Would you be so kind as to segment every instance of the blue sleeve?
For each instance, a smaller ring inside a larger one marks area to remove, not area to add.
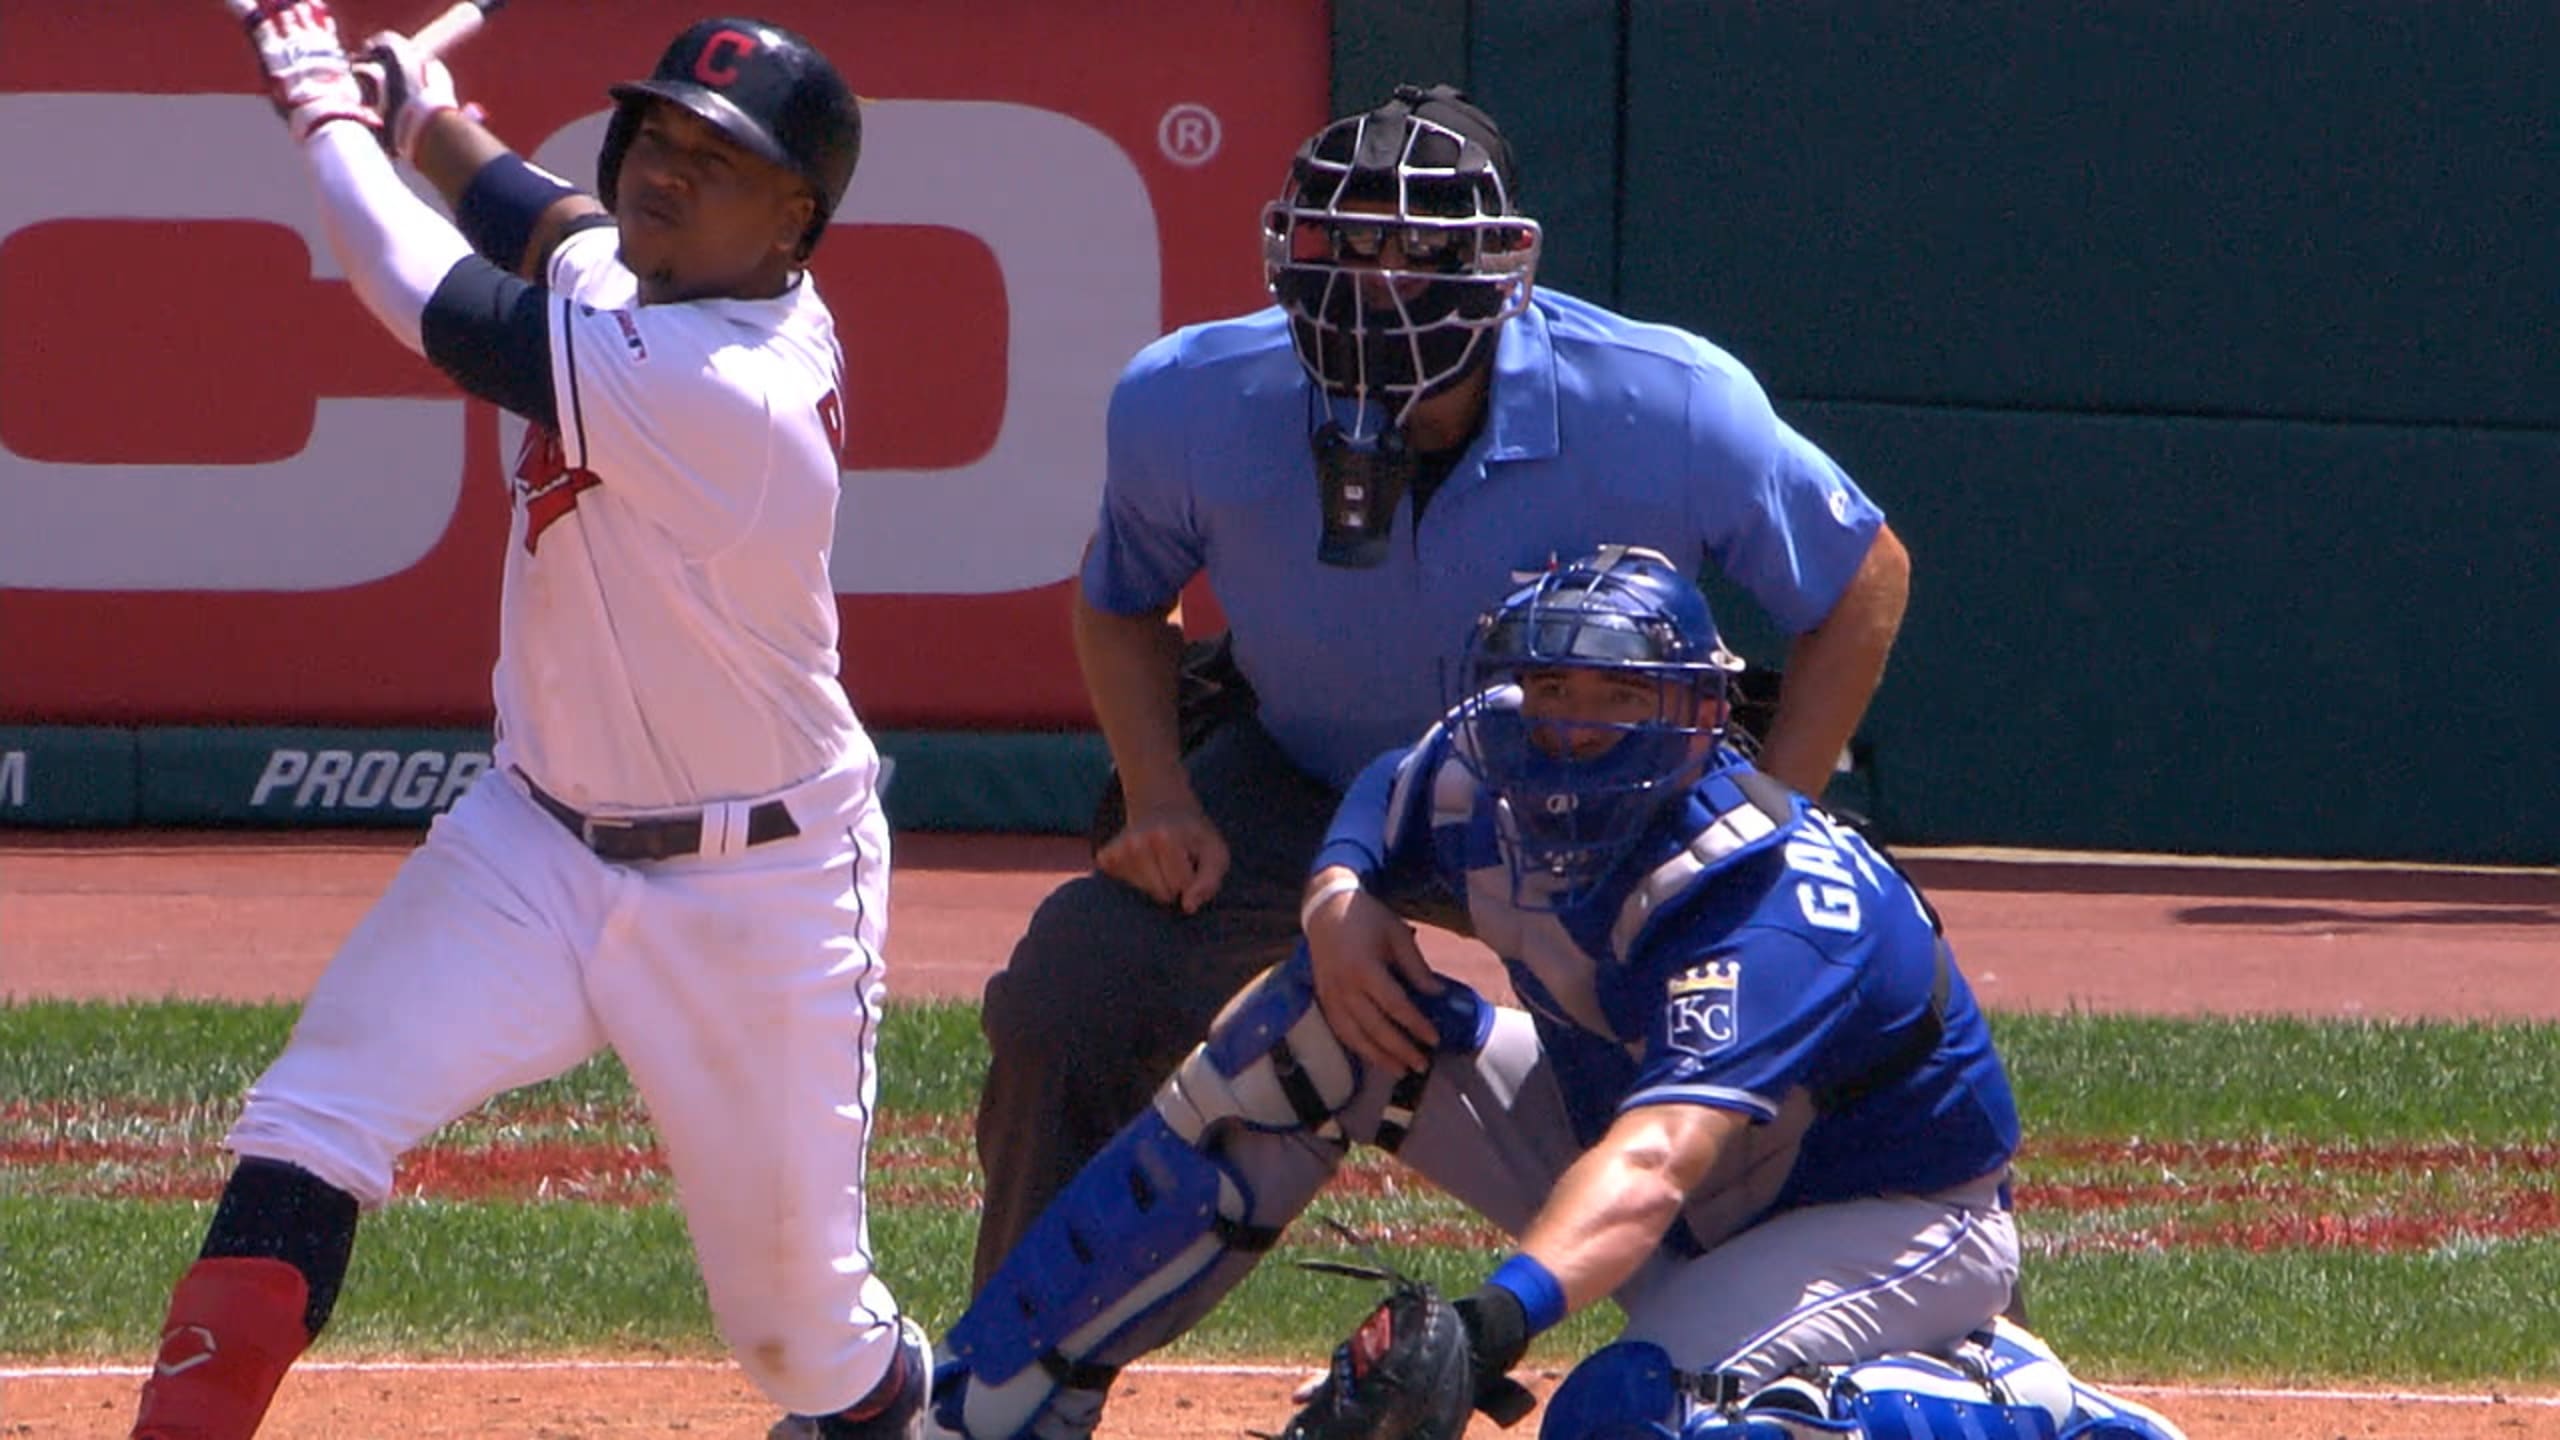
[[[1390,811],[1399,776],[1418,750],[1400,749],[1383,753],[1364,768],[1345,791],[1324,840],[1308,870],[1310,874],[1337,865],[1351,869],[1367,880],[1374,880],[1388,868],[1391,848]]]
[[[1832,961],[1801,938],[1771,926],[1753,925],[1660,965],[1659,1015],[1649,1032],[1635,1083],[1622,1107],[1662,1103],[1702,1103],[1744,1112],[1760,1122],[1772,1119],[1786,1094],[1805,1080],[1857,1008],[1857,967]]]
[[[1205,544],[1198,530],[1186,463],[1185,424],[1174,361],[1175,336],[1153,342],[1130,363],[1112,392],[1106,420],[1107,468],[1096,534],[1084,560],[1081,581],[1086,600],[1098,610],[1115,615],[1151,615],[1171,606],[1205,563]]]
[[[1435,786],[1451,755],[1447,730],[1438,724],[1413,746],[1384,752],[1363,769],[1347,789],[1309,872],[1339,864],[1355,871],[1369,890],[1392,903],[1426,897],[1448,898],[1435,844]]]
[[[1723,572],[1748,591],[1780,626],[1799,634],[1817,627],[1829,614],[1861,565],[1885,521],[1882,512],[1831,457],[1775,415],[1763,390],[1745,373],[1727,373],[1722,384],[1702,384],[1692,396],[1689,437],[1702,476],[1723,475],[1724,480],[1690,487],[1699,527]]]

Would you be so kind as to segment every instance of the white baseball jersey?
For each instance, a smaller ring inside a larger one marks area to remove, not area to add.
[[[841,359],[831,316],[805,274],[778,298],[640,306],[635,276],[617,260],[617,230],[599,227],[568,236],[549,260],[551,359],[560,429],[528,428],[513,475],[516,503],[507,555],[500,654],[494,677],[500,767],[516,765],[552,795],[588,812],[660,810],[775,791],[870,749],[837,678],[837,618],[824,538],[833,536],[842,430]]]

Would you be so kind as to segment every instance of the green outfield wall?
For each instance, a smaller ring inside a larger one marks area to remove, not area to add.
[[[2560,7],[2482,3],[1905,3],[1749,4],[1707,0],[1343,0],[1335,6],[1337,108],[1361,106],[1399,80],[1460,80],[1505,123],[1548,238],[1541,281],[1702,331],[1754,367],[1789,418],[1838,456],[1885,506],[1916,559],[1911,616],[1867,728],[1881,820],[1903,840],[2560,863],[2560,296]],[[1721,595],[1762,649],[1766,625]]]
[[[475,729],[354,729],[244,726],[150,728],[0,727],[0,827],[53,828],[276,826],[298,828],[392,828],[422,825],[450,806],[490,765],[490,734]],[[884,760],[884,805],[899,829],[1079,833],[1086,829],[1107,771],[1107,751],[1092,733],[886,732],[874,736]]]

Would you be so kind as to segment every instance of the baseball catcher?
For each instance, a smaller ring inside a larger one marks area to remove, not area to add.
[[[1452,1440],[1476,1410],[1513,1420],[1527,1407],[1509,1373],[1539,1334],[1607,1299],[1626,1316],[1622,1336],[1576,1364],[1545,1410],[1543,1440],[1775,1440],[1790,1423],[1844,1435],[1967,1435],[1982,1440],[2174,1440],[2174,1426],[2074,1383],[2044,1351],[2035,1396],[1989,1384],[1998,1341],[2025,1355],[2024,1332],[1995,1324],[2018,1272],[2007,1179],[2020,1125],[1989,1028],[1927,906],[1886,856],[1726,744],[1732,657],[1697,586],[1660,552],[1614,544],[1564,561],[1482,614],[1446,717],[1412,746],[1382,755],[1349,790],[1307,878],[1300,951],[1239,994],[1141,1115],[1063,1188],[947,1335],[933,1403],[940,1424],[980,1440],[1070,1440],[1091,1430],[1114,1369],[1181,1334],[1243,1277],[1358,1142],[1382,1145],[1515,1239],[1481,1285],[1454,1301],[1397,1276],[1282,1434],[1307,1440]],[[1500,1007],[1422,964],[1390,903],[1426,885],[1464,896],[1474,934],[1501,956],[1522,1008]],[[1376,1026],[1426,1054],[1420,1065],[1390,1064]]]

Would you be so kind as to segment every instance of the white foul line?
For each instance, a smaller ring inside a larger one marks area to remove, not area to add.
[[[2241,1387],[2236,1386],[2123,1384],[2109,1387],[2134,1396],[2467,1405],[2507,1405],[2560,1408],[2560,1395],[2531,1395]],[[298,1372],[451,1373],[605,1372],[655,1370],[719,1370],[732,1368],[728,1360],[686,1360],[417,1361],[310,1361],[294,1366]],[[99,1378],[142,1378],[150,1367],[136,1365],[0,1367],[0,1381]],[[1129,1367],[1138,1374],[1202,1374],[1302,1378],[1317,1367],[1240,1364],[1141,1364]]]

